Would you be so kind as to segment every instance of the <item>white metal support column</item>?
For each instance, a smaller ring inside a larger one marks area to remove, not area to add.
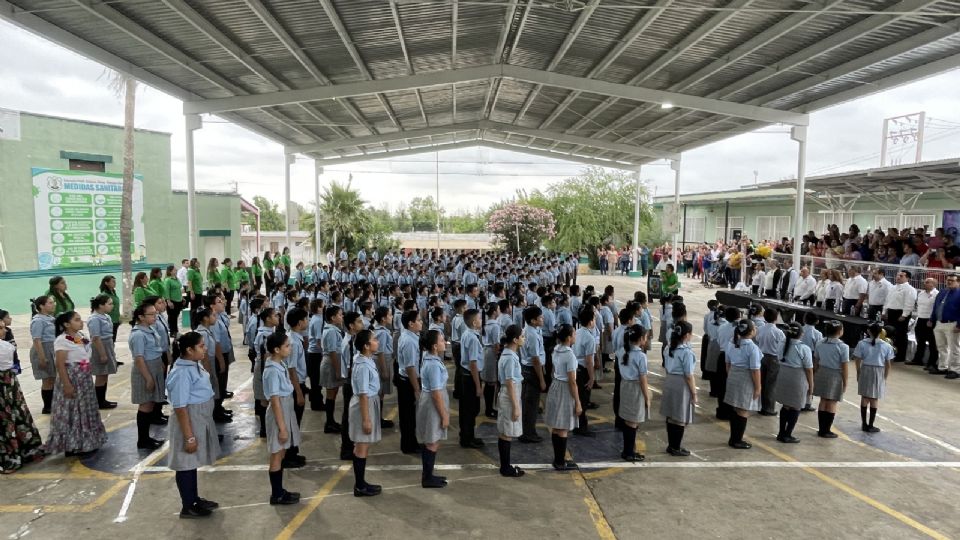
[[[804,225],[803,221],[805,197],[805,176],[806,158],[807,130],[806,126],[797,126],[792,128],[791,133],[791,139],[798,143],[797,183],[796,188],[794,226],[793,257],[792,256],[793,268],[799,271],[800,267],[800,244],[804,230]]]
[[[680,210],[680,198],[679,194],[680,184],[680,179],[681,161],[678,157],[678,159],[671,160],[671,168],[674,172],[675,176],[675,188],[674,201],[676,217],[679,221],[681,215]],[[679,224],[678,230],[674,232],[673,239],[673,247],[672,263],[675,273],[678,269],[678,251],[682,248],[679,245],[679,227],[685,226],[684,222]]]
[[[638,240],[641,203],[641,168],[638,166],[634,173],[636,186],[635,204],[632,254],[631,252],[632,270],[631,275],[641,275],[639,268],[639,244]]]
[[[314,164],[315,188],[315,207],[314,211],[315,227],[314,243],[315,247],[315,252],[314,261],[320,263],[321,245],[320,209],[320,178],[323,173],[323,168],[315,159]]]
[[[187,191],[188,250],[191,258],[198,258],[198,228],[196,210],[194,144],[194,131],[202,127],[202,121],[200,116],[195,114],[185,114],[185,124]]]
[[[292,216],[291,189],[291,166],[295,161],[295,155],[284,153],[285,160],[284,175],[285,189],[284,193],[286,210],[285,239],[285,247],[290,248],[292,253],[291,238],[291,220]],[[285,270],[289,272],[290,268]]]

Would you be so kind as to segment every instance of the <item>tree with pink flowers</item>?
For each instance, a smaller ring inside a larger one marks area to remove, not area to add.
[[[544,240],[550,239],[555,236],[555,219],[551,211],[521,203],[508,203],[490,213],[485,229],[494,236],[494,241],[508,250],[518,249],[518,233],[519,235],[519,251],[523,254],[539,248]]]

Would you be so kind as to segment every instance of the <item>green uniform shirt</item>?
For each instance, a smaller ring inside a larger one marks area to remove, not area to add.
[[[164,298],[172,302],[180,302],[183,297],[183,290],[182,285],[176,277],[169,277],[164,280]]]
[[[233,269],[229,267],[225,266],[221,270],[220,275],[221,281],[224,285],[228,291],[233,291],[237,289],[237,278],[235,273]]]
[[[291,259],[289,255],[282,255],[280,259],[280,260],[283,264],[285,268],[288,272],[291,270]]]
[[[217,285],[222,283],[221,277],[219,271],[209,271],[207,274],[208,285],[211,286]]]
[[[58,316],[63,313],[74,310],[75,308],[73,301],[66,292],[62,298],[54,294],[49,289],[45,294],[48,296],[53,296],[55,301],[55,310],[54,317]]]
[[[193,293],[197,295],[201,295],[203,291],[202,284],[202,278],[201,273],[197,270],[192,268],[188,270],[187,276],[188,282]]]
[[[272,259],[265,259],[263,263],[263,266],[266,272],[271,273],[272,273],[273,270],[275,265]]]
[[[109,296],[113,302],[113,308],[110,313],[111,321],[115,324],[120,322],[120,308],[121,310],[120,300],[116,292],[104,292],[100,294],[105,294]]]
[[[166,290],[162,280],[158,279],[154,279],[149,281],[148,288],[152,296],[165,297]]]
[[[255,278],[259,278],[262,277],[263,273],[263,267],[259,265],[254,265],[253,267],[252,265],[253,274]]]
[[[236,282],[241,285],[250,281],[249,272],[247,268],[237,268],[235,271],[235,276]]]
[[[668,275],[664,275],[663,280],[663,292],[666,294],[674,294],[679,290],[680,286],[679,279],[675,272]]]
[[[144,299],[152,295],[152,291],[146,287],[135,287],[133,291],[134,306],[136,307],[140,306]]]

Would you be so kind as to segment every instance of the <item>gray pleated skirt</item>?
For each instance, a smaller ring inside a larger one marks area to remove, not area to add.
[[[760,398],[754,399],[754,385],[750,370],[740,367],[733,367],[729,373],[727,381],[725,397],[724,402],[735,408],[750,411],[759,411],[761,408]]]
[[[817,396],[823,399],[838,401],[843,400],[843,390],[842,371],[837,369],[825,368],[821,366],[816,371],[814,377],[814,388],[813,395]]]
[[[567,381],[562,381],[555,379],[548,390],[544,412],[544,422],[547,427],[551,429],[564,430],[571,430],[578,427],[578,418],[576,414],[575,401],[571,394]]]
[[[294,407],[294,399],[293,394],[279,397],[281,409],[288,434],[288,438],[286,442],[282,443],[279,439],[279,427],[274,411],[272,399],[268,403],[265,419],[267,434],[267,443],[269,453],[273,454],[289,448],[292,446],[299,446],[301,442],[301,434],[296,419]]]
[[[329,354],[324,353],[320,366],[319,375],[320,384],[325,389],[332,389],[339,388],[344,382],[336,380],[336,373]]]
[[[622,379],[620,385],[620,407],[619,412],[624,421],[634,423],[641,423],[649,419],[649,412],[646,406],[641,386],[639,380],[635,381]]]
[[[668,374],[667,375],[662,388],[660,414],[666,418],[686,424],[693,423],[695,414],[691,394],[684,375]],[[621,404],[623,398],[621,393]]]
[[[197,441],[197,450],[193,453],[187,453],[184,449],[184,438],[179,421],[175,418],[171,418],[168,423],[168,439],[170,443],[168,461],[168,467],[175,471],[184,471],[196,469],[201,466],[214,464],[218,457],[220,450],[217,433],[213,417],[214,402],[212,399],[202,404],[193,404],[186,407],[194,436]]]
[[[165,387],[165,378],[164,365],[161,359],[159,358],[149,361],[145,361],[148,369],[155,382],[155,389],[151,392],[147,390],[146,381],[142,376],[140,370],[134,365],[131,370],[131,402],[134,404],[141,404],[151,402],[160,402],[166,400]]]
[[[349,438],[355,443],[375,443],[381,441],[380,408],[380,400],[378,395],[368,396],[367,403],[368,411],[368,415],[371,421],[372,427],[371,433],[367,434],[363,432],[362,421],[362,416],[360,408],[360,400],[358,395],[353,395],[350,400],[349,405]]]
[[[508,388],[505,384],[500,387],[497,400],[498,406],[498,411],[497,426],[499,434],[509,437],[518,437],[523,434],[522,423],[522,410],[520,412],[517,422],[512,420],[513,410],[513,405],[510,397],[508,393]],[[521,383],[514,383],[513,389],[518,405],[522,408],[521,397]]]
[[[785,406],[797,409],[803,408],[806,403],[809,387],[804,369],[787,366],[781,364],[777,376],[774,391],[774,399]]]
[[[703,370],[710,372],[714,372],[718,371],[719,359],[722,353],[722,350],[719,344],[716,340],[710,340],[703,366]]]
[[[484,363],[480,375],[481,380],[486,383],[497,383],[498,381],[497,367],[498,363],[498,359],[496,356],[496,349],[492,346],[485,346],[483,350],[484,358]]]
[[[117,373],[117,368],[114,342],[112,338],[106,338],[100,337],[101,341],[106,352],[106,358],[102,358],[96,345],[91,347],[91,360],[90,358],[91,373],[95,376],[112,375]]]
[[[884,378],[884,367],[878,366],[870,366],[862,365],[858,382],[858,394],[863,397],[873,399],[882,399],[885,395],[885,390],[886,382]]]
[[[41,342],[44,351],[44,355],[47,361],[47,365],[46,369],[40,367],[38,355],[32,347],[30,353],[30,358],[33,376],[37,380],[48,378],[54,378],[57,376],[56,371],[55,354],[53,342]]]
[[[255,400],[266,400],[263,388],[262,369],[262,359],[257,358],[254,363],[253,379],[252,386]],[[215,376],[211,373],[211,382],[213,382]]]
[[[418,441],[422,444],[430,444],[435,443],[441,440],[447,440],[448,434],[448,430],[441,427],[441,416],[437,409],[431,392],[421,392],[416,411],[416,436]],[[442,392],[444,405],[449,414],[450,409],[448,393],[445,388]]]

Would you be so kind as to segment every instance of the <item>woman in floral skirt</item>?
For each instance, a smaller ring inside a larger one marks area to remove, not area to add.
[[[14,367],[14,360],[16,353],[16,346],[0,338],[0,436],[0,474],[9,474],[20,468],[23,464],[42,459],[44,454],[41,448],[41,439],[19,385]],[[0,336],[5,335],[7,330],[5,321],[6,317],[0,317]]]
[[[57,337],[54,343],[57,377],[53,398],[51,425],[45,451],[48,455],[63,452],[68,456],[87,457],[107,442],[107,435],[99,414],[98,405],[90,363],[90,341],[82,335],[83,321],[75,311],[68,311],[59,315],[55,322]]]

